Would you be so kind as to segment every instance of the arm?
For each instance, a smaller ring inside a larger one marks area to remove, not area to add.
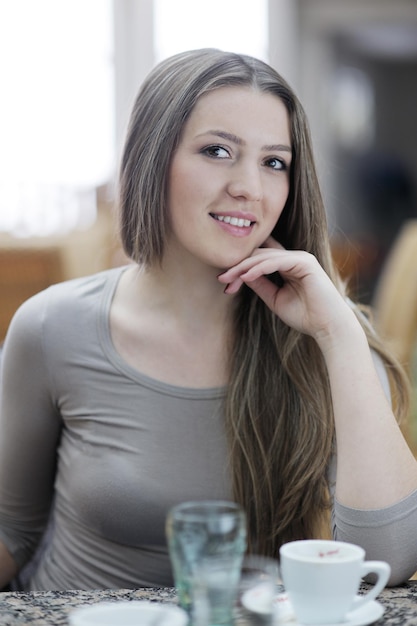
[[[313,337],[321,349],[328,370],[334,410],[337,448],[336,499],[342,507],[360,510],[380,509],[395,505],[417,489],[417,462],[409,449],[399,428],[376,371],[365,333],[352,310],[314,258],[306,252],[286,251],[270,238],[266,243],[268,247],[257,250],[252,256],[219,276],[220,282],[227,283],[226,293],[235,294],[243,282],[247,283],[286,324]],[[265,275],[279,271],[285,283],[280,288],[267,279]],[[402,538],[403,546],[413,539],[415,533]],[[387,539],[381,535],[380,544]]]
[[[337,460],[335,455],[330,463],[328,479],[333,502],[332,513],[332,532],[335,539],[362,545],[366,551],[367,560],[383,560],[389,562],[391,567],[391,575],[388,585],[396,585],[406,580],[415,573],[417,566],[417,536],[415,532],[417,525],[417,491],[413,491],[410,495],[399,502],[385,508],[371,509],[357,509],[344,506],[334,498]],[[374,352],[373,357],[377,372],[387,398],[391,399],[388,376],[381,358]]]
[[[0,401],[0,543],[0,577],[2,586],[8,582],[31,557],[41,536],[48,516],[53,490],[57,445],[60,429],[60,422],[54,404],[49,376],[43,351],[43,327],[45,296],[41,294],[23,305],[13,320],[8,333],[2,358],[2,367]]]
[[[327,364],[330,380],[335,418],[337,449],[336,497],[341,504],[357,509],[370,509],[387,507],[402,499],[417,488],[417,471],[416,462],[404,439],[379,380],[364,331],[355,318],[350,321],[348,316],[339,318],[340,323],[333,336],[325,337],[321,347]]]
[[[320,347],[328,369],[335,419],[337,454],[336,498],[346,506],[360,508],[375,508],[388,506],[400,500],[417,488],[417,463],[405,441],[379,379],[365,333],[350,306],[341,295],[313,256],[304,252],[284,250],[270,238],[267,243],[273,247],[259,249],[255,254],[219,276],[219,281],[229,283],[225,293],[235,293],[243,282],[247,283],[285,323],[313,337]],[[278,287],[264,276],[278,270],[284,281],[283,287]]]

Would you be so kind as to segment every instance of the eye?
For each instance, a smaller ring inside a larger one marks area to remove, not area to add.
[[[284,171],[287,169],[287,165],[285,161],[280,159],[276,157],[270,157],[264,161],[264,164],[268,167],[274,169],[272,170],[280,171]]]
[[[223,159],[227,158],[230,156],[228,151],[224,148],[222,146],[216,145],[210,145],[212,146],[205,147],[202,151],[202,153],[212,158]]]

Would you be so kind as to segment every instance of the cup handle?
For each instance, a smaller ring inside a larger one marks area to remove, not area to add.
[[[391,569],[388,563],[381,561],[365,561],[361,567],[361,578],[369,574],[376,574],[378,578],[374,586],[366,593],[360,596],[356,596],[349,611],[356,610],[377,597],[387,584],[391,571]]]

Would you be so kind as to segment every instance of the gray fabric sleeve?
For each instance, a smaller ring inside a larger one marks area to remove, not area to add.
[[[366,560],[385,560],[391,565],[391,574],[389,585],[398,585],[405,581],[417,571],[417,491],[413,492],[405,499],[388,507],[372,510],[356,509],[344,506],[335,499],[335,486],[337,458],[335,454],[329,468],[329,482],[331,494],[333,499],[332,530],[334,539],[354,543],[360,545],[366,550]],[[374,362],[386,395],[390,400],[389,380],[382,361],[377,354],[373,353]]]
[[[398,585],[405,581],[417,571],[417,490],[403,500],[391,506],[382,509],[370,510],[362,510],[345,507],[336,500],[334,504],[334,526],[333,531],[335,539],[360,545],[366,550],[366,560],[383,560],[388,562],[391,567],[390,585]]]
[[[60,432],[60,421],[51,396],[50,377],[46,369],[42,346],[42,336],[45,294],[40,294],[24,304],[13,319],[5,343],[2,358],[0,397],[0,537],[20,568],[30,558],[42,533],[48,516],[53,490],[56,460],[56,450]]]

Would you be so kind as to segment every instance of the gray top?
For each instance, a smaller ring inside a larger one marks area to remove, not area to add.
[[[185,500],[207,498],[230,499],[231,493],[222,411],[225,389],[188,389],[168,385],[142,375],[123,360],[112,346],[108,321],[111,301],[123,267],[67,282],[52,287],[31,298],[17,312],[9,330],[2,361],[0,420],[0,536],[20,566],[28,562],[47,520],[54,492],[54,532],[39,567],[30,581],[30,589],[136,588],[146,586],[171,586],[172,581],[164,528],[167,511],[172,505]],[[385,558],[397,569],[399,578],[406,578],[417,569],[417,492],[401,503],[379,511],[358,511],[334,504],[335,536],[364,545],[368,558]]]

